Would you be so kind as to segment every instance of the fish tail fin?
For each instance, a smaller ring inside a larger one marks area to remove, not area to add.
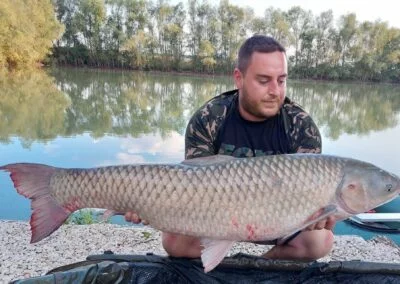
[[[50,184],[50,180],[52,176],[57,170],[57,168],[38,164],[21,163],[17,164],[11,164],[0,167],[0,170],[4,170],[9,172],[15,188],[19,194],[31,199],[31,207],[32,213],[30,221],[31,231],[32,232],[31,243],[37,242],[48,236],[61,226],[71,213],[71,212],[58,203],[51,195]]]

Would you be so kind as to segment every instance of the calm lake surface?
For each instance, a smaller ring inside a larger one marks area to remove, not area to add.
[[[208,99],[222,92],[233,89],[232,77],[195,77],[191,76],[127,72],[98,71],[79,69],[58,69],[45,72],[25,73],[0,77],[0,165],[18,162],[42,163],[60,167],[93,167],[117,164],[137,163],[180,162],[184,157],[184,135],[186,124],[192,113]],[[398,147],[400,139],[400,86],[364,84],[300,82],[288,80],[287,96],[303,106],[313,117],[323,136],[323,153],[355,158],[370,162],[396,174],[400,174],[400,152]],[[16,193],[7,174],[0,171],[0,219],[19,220],[30,220],[30,203]],[[337,233],[341,233],[339,224]]]

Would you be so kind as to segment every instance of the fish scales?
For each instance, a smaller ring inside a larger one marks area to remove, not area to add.
[[[117,212],[136,211],[158,229],[178,233],[222,239],[238,239],[245,240],[248,236],[248,225],[258,227],[253,238],[276,238],[286,232],[279,231],[280,224],[285,223],[285,231],[292,230],[331,199],[341,179],[344,162],[334,157],[328,158],[316,155],[306,159],[299,159],[295,156],[272,156],[268,158],[240,160],[209,166],[163,165],[112,166],[96,169],[60,170],[51,179],[52,196],[61,204],[69,204],[68,208],[75,209],[89,207],[111,208]],[[273,232],[266,236],[265,232]]]

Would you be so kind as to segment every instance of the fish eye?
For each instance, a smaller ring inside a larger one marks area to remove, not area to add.
[[[387,184],[386,186],[386,190],[389,192],[391,192],[392,188],[393,188],[392,184]]]

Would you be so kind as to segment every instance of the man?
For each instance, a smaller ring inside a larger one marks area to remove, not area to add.
[[[233,75],[237,90],[227,92],[213,98],[204,105],[193,115],[186,129],[185,150],[186,159],[220,154],[231,155],[237,157],[247,157],[288,153],[321,153],[321,138],[317,127],[308,114],[300,107],[286,97],[287,62],[285,49],[271,37],[256,35],[246,40],[239,50],[238,63]],[[315,260],[329,253],[333,244],[333,235],[331,230],[336,222],[330,217],[325,220],[319,222],[296,234],[283,244],[276,245],[263,256],[274,259],[293,259],[305,261]],[[163,245],[168,254],[177,257],[188,257],[193,258],[200,257],[202,248],[198,238],[170,233],[163,233],[162,238]],[[126,221],[140,222],[140,218],[132,212],[125,214]]]

